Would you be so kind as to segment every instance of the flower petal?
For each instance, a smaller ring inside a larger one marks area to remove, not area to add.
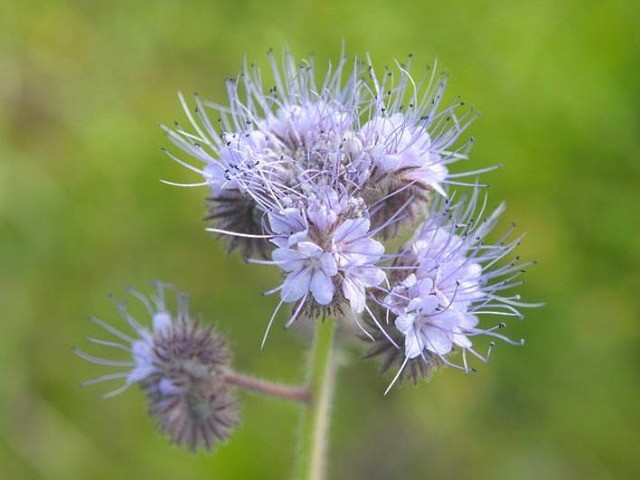
[[[370,227],[370,221],[363,217],[361,218],[350,219],[345,221],[337,227],[334,233],[334,242],[339,243],[345,242],[348,243],[357,240],[366,235]]]
[[[284,302],[294,302],[301,298],[308,293],[310,285],[311,277],[310,269],[306,268],[290,274],[284,280],[281,291],[281,297]]]
[[[350,302],[352,310],[356,313],[360,313],[364,310],[366,298],[364,288],[360,285],[348,278],[343,279],[343,291],[344,295]]]
[[[444,355],[450,352],[453,346],[453,344],[449,334],[437,327],[424,326],[419,332],[421,339],[426,349],[439,355]]]
[[[317,257],[324,253],[321,247],[316,244],[312,242],[305,241],[297,244],[298,249],[303,256],[308,258],[313,257]]]
[[[294,249],[286,248],[279,248],[274,250],[272,254],[272,259],[278,263],[281,269],[287,272],[298,270],[302,268],[304,264],[304,260],[300,252]]]
[[[329,253],[324,253],[320,258],[320,267],[325,274],[331,277],[338,273],[338,267],[334,258],[333,254]]]
[[[405,355],[409,358],[415,358],[419,356],[422,352],[424,348],[418,335],[414,332],[411,332],[405,336]]]
[[[316,302],[322,305],[326,305],[330,303],[333,298],[335,289],[333,282],[330,277],[329,277],[320,270],[316,270],[311,278],[310,289]]]
[[[411,314],[406,314],[404,315],[400,315],[396,318],[395,323],[396,328],[401,332],[406,335],[413,330],[414,326],[415,319],[415,315]]]

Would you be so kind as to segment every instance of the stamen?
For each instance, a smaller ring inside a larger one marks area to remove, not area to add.
[[[132,338],[110,326],[110,325],[97,318],[93,316],[89,316],[89,320],[93,323],[101,327],[110,333],[124,341],[131,344],[135,341]]]
[[[288,329],[293,323],[299,314],[303,307],[305,303],[308,296],[308,291],[298,305],[294,313],[290,319],[285,325],[285,329]]]
[[[409,360],[409,357],[405,357],[405,359],[401,365],[401,366],[391,382],[388,386],[384,393],[384,396],[386,396],[393,386],[397,381],[400,377]]]
[[[128,375],[128,373],[123,372],[114,373],[106,374],[96,378],[91,379],[81,382],[80,386],[84,387],[112,380],[126,378]]]
[[[120,367],[127,367],[131,368],[135,366],[134,362],[128,361],[120,361],[104,359],[102,358],[93,356],[86,353],[75,346],[72,350],[73,353],[79,357],[92,363],[99,364],[107,366]]]
[[[242,237],[246,238],[265,239],[271,239],[275,237],[275,235],[262,235],[245,233],[237,232],[215,228],[210,227],[205,229],[205,230],[210,232],[228,235]]]
[[[262,340],[260,349],[263,351],[271,328],[274,321],[281,307],[284,303],[283,299],[278,304],[271,317],[269,321]]]

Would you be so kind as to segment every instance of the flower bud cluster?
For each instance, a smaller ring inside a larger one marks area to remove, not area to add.
[[[86,385],[122,378],[124,384],[104,396],[113,396],[136,384],[145,391],[150,415],[156,420],[159,429],[168,436],[173,443],[186,446],[194,452],[200,447],[210,450],[218,443],[227,440],[238,421],[238,407],[232,387],[225,380],[231,359],[225,338],[208,327],[204,327],[190,317],[187,296],[177,292],[178,304],[176,314],[172,314],[167,307],[165,295],[167,289],[174,290],[170,286],[156,282],[156,295],[150,298],[130,289],[130,294],[140,301],[151,317],[152,328],[148,328],[140,324],[128,311],[125,303],[118,304],[119,313],[136,335],[131,336],[96,318],[92,318],[93,322],[105,329],[114,338],[107,340],[89,338],[89,342],[116,350],[125,351],[131,359],[115,360],[93,356],[76,349],[78,355],[91,362],[123,369],[85,382]]]
[[[402,365],[399,374],[409,365],[409,373],[415,382],[419,376],[429,376],[432,366],[444,364],[469,371],[468,354],[486,363],[497,338],[512,344],[520,344],[497,332],[506,325],[501,320],[489,327],[480,327],[480,315],[523,318],[517,307],[533,306],[520,301],[519,295],[507,295],[503,293],[521,285],[520,275],[535,262],[519,263],[518,256],[510,262],[501,262],[519,245],[521,238],[509,240],[510,230],[497,243],[485,244],[485,237],[491,232],[504,209],[504,204],[485,216],[486,201],[479,205],[478,190],[470,198],[454,203],[448,200],[434,201],[432,214],[418,226],[412,239],[401,248],[393,263],[390,283],[392,287],[381,295],[378,309],[385,309],[394,336],[403,338],[404,349],[391,349],[384,337],[373,329],[369,332],[375,341],[369,355],[384,354],[386,358],[383,366],[387,368],[396,361]],[[472,340],[480,335],[491,339],[486,353],[479,353]],[[461,363],[454,363],[446,357],[455,349],[461,352]]]

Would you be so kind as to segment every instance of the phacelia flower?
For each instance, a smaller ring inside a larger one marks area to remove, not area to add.
[[[367,289],[380,285],[386,279],[383,270],[377,266],[384,253],[384,246],[372,237],[369,220],[363,217],[345,218],[345,203],[331,193],[326,195],[331,200],[307,207],[305,220],[295,208],[283,211],[281,215],[271,215],[272,229],[279,235],[272,240],[280,247],[273,251],[272,261],[257,261],[257,263],[271,263],[279,266],[286,274],[283,284],[276,290],[280,290],[282,302],[299,302],[289,322],[290,325],[305,306],[310,311],[338,309],[345,301],[355,313],[361,313],[365,308]],[[283,232],[289,233],[286,239],[282,238]]]
[[[354,312],[359,314],[365,309],[366,291],[368,287],[376,287],[382,283],[386,277],[382,269],[376,266],[384,252],[384,246],[379,242],[371,238],[369,219],[364,218],[356,218],[345,221],[336,228],[333,239],[334,249],[343,279],[342,286],[344,297],[348,299]]]
[[[386,367],[390,366],[393,358],[401,363],[401,371],[409,364],[411,376],[415,378],[416,372],[428,373],[431,367],[442,363],[469,371],[467,354],[486,362],[494,343],[489,342],[489,351],[485,354],[480,353],[474,343],[475,337],[484,336],[520,345],[498,332],[505,324],[501,321],[490,327],[479,326],[481,315],[522,318],[518,307],[529,307],[534,305],[521,302],[519,296],[504,293],[522,283],[518,278],[528,264],[518,263],[518,258],[500,265],[519,243],[520,237],[508,242],[510,231],[495,244],[485,244],[485,237],[493,228],[504,209],[503,204],[481,221],[486,208],[486,201],[479,206],[477,189],[468,201],[452,204],[449,200],[436,202],[432,214],[421,225],[414,236],[401,250],[394,263],[394,273],[391,277],[389,290],[380,303],[387,309],[395,330],[391,335],[394,339],[403,338],[403,352],[384,347],[385,341],[378,332],[373,332],[375,343],[372,353],[383,353],[387,356]],[[448,359],[455,348],[461,352],[461,364]],[[423,367],[416,369],[413,363],[422,363]]]
[[[443,185],[449,173],[437,150],[433,147],[431,137],[425,128],[419,124],[415,126],[411,118],[406,119],[404,114],[397,113],[392,115],[374,119],[365,124],[360,133],[363,145],[370,146],[365,154],[370,156],[375,169],[374,176],[379,179],[390,177],[393,181],[407,185],[412,184],[425,190],[434,190],[441,195],[446,196]]]
[[[356,314],[372,314],[367,302],[386,279],[384,268],[390,261],[380,240],[398,234],[400,227],[416,217],[435,197],[446,197],[449,184],[459,183],[449,171],[449,164],[465,158],[470,144],[455,145],[474,116],[471,110],[458,116],[461,101],[440,109],[447,77],[434,75],[416,83],[410,75],[410,64],[400,64],[378,76],[369,60],[341,58],[319,84],[313,60],[298,62],[286,51],[281,66],[270,53],[273,87],[265,88],[259,68],[245,65],[238,77],[227,82],[228,107],[195,98],[194,111],[180,95],[191,129],[164,127],[171,141],[191,158],[191,164],[169,153],[175,160],[200,174],[210,191],[209,231],[228,238],[229,249],[237,248],[254,263],[274,264],[282,270],[283,284],[272,292],[280,292],[282,303],[294,304],[288,325],[302,312],[312,316],[319,312],[340,312],[346,305]],[[211,112],[220,120],[212,123]]]
[[[310,293],[318,304],[325,305],[330,303],[334,295],[334,285],[332,279],[339,271],[332,252],[326,252],[314,242],[302,241],[295,244],[293,248],[278,248],[273,253],[273,260],[288,274],[282,286],[282,301],[291,302],[299,300]]]
[[[118,311],[133,332],[133,336],[123,332],[97,318],[91,317],[93,322],[108,332],[113,338],[106,340],[89,337],[90,342],[113,350],[124,351],[130,358],[126,360],[115,360],[93,356],[76,349],[76,354],[90,362],[123,369],[85,382],[86,385],[121,379],[124,384],[104,396],[113,396],[133,385],[141,387],[146,392],[149,413],[156,421],[159,429],[178,445],[186,445],[192,452],[201,447],[210,450],[218,443],[227,440],[238,422],[238,407],[232,387],[225,382],[231,359],[225,338],[208,327],[204,327],[192,319],[189,313],[188,300],[184,294],[177,292],[177,311],[174,315],[166,306],[166,290],[175,290],[170,286],[156,281],[156,296],[146,297],[132,289],[128,292],[141,303],[151,318],[151,328],[145,327],[130,314],[125,303],[118,304]]]

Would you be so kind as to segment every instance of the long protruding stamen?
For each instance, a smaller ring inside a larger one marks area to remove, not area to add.
[[[260,346],[261,350],[263,350],[265,346],[267,339],[273,323],[281,307],[284,303],[285,302],[281,300],[278,304],[271,317],[265,330],[265,332]]]
[[[405,359],[402,364],[398,371],[391,382],[388,386],[384,393],[385,397],[400,377],[409,360],[409,357],[405,357]]]
[[[234,236],[247,238],[262,239],[270,239],[274,238],[274,235],[262,234],[263,235],[257,234],[253,234],[237,232],[215,228],[206,228],[205,230],[215,233]]]
[[[302,309],[307,299],[308,295],[307,293],[299,303],[296,309],[291,317],[285,325],[286,329],[290,328],[298,316]]]
[[[120,367],[125,367],[132,368],[135,364],[131,361],[119,361],[106,359],[90,355],[77,348],[73,348],[73,353],[79,357],[92,363],[99,364],[107,366]]]

